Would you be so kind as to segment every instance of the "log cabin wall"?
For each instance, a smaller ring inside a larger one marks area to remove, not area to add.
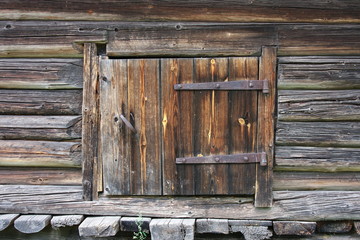
[[[66,210],[57,210],[56,205],[66,195],[69,202],[81,202],[82,183],[81,158],[81,137],[83,66],[83,43],[95,43],[101,46],[110,42],[113,35],[121,33],[125,36],[141,37],[142,32],[152,33],[169,28],[204,33],[194,44],[195,48],[208,41],[214,45],[205,45],[203,55],[212,55],[215,50],[219,53],[223,42],[232,43],[237,50],[241,44],[238,28],[262,28],[268,45],[278,46],[278,86],[275,160],[274,171],[274,208],[269,212],[258,212],[251,207],[242,214],[246,219],[281,219],[320,220],[359,219],[360,206],[357,201],[360,194],[360,110],[359,106],[360,88],[360,4],[356,1],[336,1],[329,4],[311,1],[263,1],[259,2],[245,1],[209,1],[198,3],[186,1],[163,1],[157,2],[141,1],[135,4],[130,1],[115,2],[111,1],[36,1],[36,5],[23,1],[2,1],[0,11],[0,181],[1,187],[0,194],[8,197],[6,203],[0,204],[0,210],[10,211],[42,213],[41,205],[31,206],[31,200],[45,194],[54,194],[54,207],[49,207],[46,211],[52,213],[70,213],[78,208],[76,204]],[[222,55],[260,55],[259,49],[253,47],[253,42],[266,41],[260,37],[247,41],[240,52],[223,52]],[[92,204],[83,206],[83,213],[115,214],[103,207],[88,210]],[[142,46],[140,41],[133,43],[126,45],[140,52],[148,50],[151,46]],[[165,211],[159,217],[184,216],[179,204],[179,211]],[[138,209],[128,210],[118,205],[116,209],[130,215],[138,215]],[[226,212],[208,217],[235,218],[234,213]],[[349,211],[337,208],[344,200],[353,207]],[[28,200],[21,198],[19,194],[30,190],[34,194]],[[147,216],[155,216],[158,209],[146,211]],[[202,212],[194,212],[185,216],[200,217]],[[30,205],[8,204],[20,200]],[[152,54],[159,55],[163,49],[155,49]],[[301,208],[305,203],[310,209]],[[192,54],[185,49],[183,53]]]

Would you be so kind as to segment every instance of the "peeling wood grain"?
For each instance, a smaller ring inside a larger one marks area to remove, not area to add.
[[[331,90],[333,91],[323,90],[279,90],[278,93],[278,119],[281,121],[355,121],[360,119],[360,90]]]
[[[2,0],[3,9],[1,13],[2,19],[7,19],[20,20],[24,19],[31,20],[68,20],[115,21],[154,21],[158,20],[167,21],[212,21],[235,22],[325,22],[332,23],[355,22],[360,22],[359,15],[359,3],[353,0],[343,1],[335,1],[330,4],[326,2],[312,1],[293,1],[289,2],[279,1],[261,1],[251,2],[243,0],[241,1],[232,1],[228,0],[220,2],[211,0],[199,2],[179,1],[175,3],[170,1],[150,2],[142,0],[135,3],[131,1],[123,1],[119,2],[107,1],[103,1],[100,7],[98,2],[89,0],[85,1],[71,0],[65,4],[60,1],[56,1],[51,3],[41,0],[35,5],[28,4],[26,1],[17,1],[17,2]]]
[[[276,139],[276,143],[279,145],[290,145],[307,146],[330,147],[360,147],[360,122],[277,122]]]
[[[0,59],[0,88],[13,89],[82,89],[82,65],[81,60],[75,59],[23,59],[25,58],[17,59]]]
[[[276,165],[275,169],[279,171],[309,171],[330,172],[349,171],[353,172],[360,171],[360,163],[358,159],[360,158],[360,148],[349,148],[317,147],[286,146],[276,146]]]
[[[77,168],[81,166],[81,145],[77,142],[62,142],[40,141],[7,140],[0,140],[0,166],[13,167],[75,167]]]
[[[82,90],[18,90],[0,89],[0,114],[27,115],[77,115],[81,114],[82,96]]]

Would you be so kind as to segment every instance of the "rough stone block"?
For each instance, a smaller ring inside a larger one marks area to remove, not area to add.
[[[288,235],[307,236],[311,235],[315,232],[316,226],[316,222],[309,222],[289,221],[273,221],[273,226],[275,234],[280,235]]]
[[[152,240],[193,240],[195,232],[195,219],[153,219],[150,223],[150,231]]]
[[[318,222],[317,225],[317,231],[323,233],[346,233],[351,231],[352,227],[352,222],[350,221],[336,221],[332,222]]]
[[[197,219],[196,222],[196,232],[199,233],[206,233],[225,234],[229,234],[229,224],[227,219]]]

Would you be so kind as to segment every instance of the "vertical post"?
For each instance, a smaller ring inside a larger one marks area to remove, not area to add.
[[[262,53],[260,61],[260,67],[259,80],[269,80],[269,93],[265,94],[259,91],[258,100],[258,124],[257,139],[258,143],[257,150],[259,152],[266,152],[267,158],[267,166],[257,165],[256,172],[255,201],[255,207],[272,207],[272,189],[274,148],[274,124],[276,92],[276,77],[277,47],[267,46],[262,48]]]
[[[98,124],[99,120],[98,107],[98,66],[97,47],[95,43],[85,43],[84,46],[83,79],[83,92],[82,115],[82,155],[83,163],[82,167],[83,181],[82,180],[83,188],[83,197],[85,201],[90,201],[97,198],[97,177],[98,167],[97,160],[98,138]]]

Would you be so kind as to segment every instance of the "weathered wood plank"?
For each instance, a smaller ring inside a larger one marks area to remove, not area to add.
[[[120,221],[121,217],[112,217],[108,216],[110,217],[88,217],[80,224],[79,229],[79,233],[80,237],[102,237],[115,236],[119,230],[120,226]]]
[[[317,231],[321,233],[347,233],[351,231],[353,224],[351,221],[335,221],[333,222],[318,222],[317,225]]]
[[[64,227],[74,226],[81,225],[79,224],[83,221],[84,217],[83,215],[63,215],[59,216],[53,216],[53,218],[51,220],[51,224],[52,228],[57,229]]]
[[[21,216],[15,220],[14,225],[17,230],[23,233],[35,233],[39,232],[43,229],[49,224],[51,219],[51,215],[23,215]]]
[[[299,190],[346,190],[346,191],[350,190],[359,191],[360,189],[360,178],[358,172],[328,173],[304,172],[274,172],[274,183],[273,190],[288,190],[292,191]]]
[[[191,23],[163,23],[159,25],[151,25],[147,24],[142,28],[125,29],[126,34],[122,31],[121,26],[117,27],[118,31],[113,31],[109,32],[109,42],[107,46],[107,54],[111,56],[121,55],[122,56],[146,55],[177,56],[190,56],[235,55],[260,55],[262,45],[269,44],[275,44],[275,29],[271,26],[261,26],[233,25],[221,26],[221,24]],[[144,34],[147,36],[144,40]]]
[[[0,59],[0,88],[15,89],[82,89],[82,65],[81,60],[75,59]]]
[[[197,219],[196,222],[196,232],[199,233],[208,233],[225,234],[229,234],[229,223],[227,219]]]
[[[99,95],[98,97],[99,87],[98,78],[99,72],[97,50],[96,44],[92,43],[85,43],[84,46],[83,79],[83,98],[82,115],[83,119],[82,124],[82,170],[83,178],[84,200],[90,200],[97,198],[98,188],[98,179],[96,178],[102,179],[102,177],[99,173],[102,165],[98,159],[98,147],[99,115]]]
[[[122,217],[120,221],[120,230],[123,231],[138,232],[139,230],[138,226],[137,224],[141,222],[141,228],[143,231],[147,231],[149,234],[149,225],[151,221],[151,218],[145,218],[138,216],[140,217]]]
[[[81,138],[81,116],[32,116],[28,115],[24,116],[14,115],[0,115],[0,139],[13,140],[11,139],[32,140],[66,140],[77,139]]]
[[[360,65],[360,59],[355,57],[290,57],[286,58],[284,57],[279,59],[280,63],[278,69],[278,89],[315,89],[319,90],[342,89],[347,89],[351,90],[360,88],[360,84],[358,80],[360,76],[360,74],[358,70]],[[326,41],[324,40],[320,42]]]
[[[360,147],[360,122],[280,122],[280,120],[277,124],[276,139],[276,143],[280,145],[290,145],[315,146],[322,147],[326,146],[337,147]]]
[[[277,53],[277,48],[275,47],[268,46],[262,48],[262,54],[259,65],[259,80],[269,80],[269,93],[266,94],[258,92],[258,113],[259,113],[257,129],[257,152],[266,152],[267,160],[267,165],[265,166],[259,165],[261,164],[256,165],[256,174],[255,197],[255,207],[272,207],[272,184],[273,178],[274,152],[275,118],[276,86]]]
[[[81,114],[82,96],[82,90],[16,90],[0,89],[0,114],[15,114],[19,115],[23,114],[30,115],[74,115]]]
[[[0,166],[4,167],[75,167],[81,167],[81,148],[79,142],[62,142],[40,141],[5,140],[0,140]]]
[[[327,172],[350,171],[357,172],[355,171],[360,171],[360,163],[358,160],[360,157],[360,148],[334,148],[328,147],[326,148],[320,147],[276,146],[276,165],[275,169],[279,171],[320,171]]]
[[[150,225],[151,239],[156,240],[169,239],[186,240],[190,240],[194,239],[195,231],[195,219],[153,219],[150,223]]]
[[[6,168],[2,168],[0,171],[0,184],[20,184],[43,185],[80,185],[82,178],[80,169],[47,169],[49,168],[42,169],[38,169],[30,168],[26,169],[22,168],[15,168],[17,169],[11,168],[12,169]]]
[[[274,203],[272,208],[254,208],[252,198],[229,197],[201,198],[192,197],[190,198],[171,198],[167,197],[151,198],[144,198],[138,197],[134,198],[124,197],[120,199],[101,199],[101,201],[82,201],[82,190],[81,186],[66,186],[6,185],[0,185],[0,210],[4,213],[26,213],[77,214],[105,215],[114,216],[135,216],[139,214],[139,208],[143,217],[186,218],[209,218],[238,219],[241,214],[241,219],[260,219],[269,220],[274,219],[306,221],[315,221],[324,220],[328,221],[337,220],[359,220],[360,202],[359,203],[360,191],[274,191]]]
[[[314,234],[316,227],[316,222],[309,222],[289,221],[275,221],[273,222],[274,232],[278,235],[289,235],[304,236],[308,236]]]
[[[339,1],[335,1],[330,4],[326,2],[310,1],[293,1],[289,2],[279,1],[265,1],[249,2],[244,0],[240,1],[232,1],[228,0],[220,2],[212,0],[199,2],[179,1],[175,3],[167,1],[163,1],[152,3],[143,0],[135,3],[131,1],[123,1],[119,2],[107,1],[103,1],[100,8],[97,2],[89,0],[85,1],[72,0],[65,4],[58,2],[50,3],[44,0],[40,0],[36,5],[32,5],[25,1],[14,1],[5,0],[1,2],[3,6],[1,13],[2,19],[12,19],[16,20],[23,19],[50,20],[48,19],[65,20],[81,20],[104,21],[112,20],[119,21],[154,21],[158,20],[167,21],[211,21],[234,22],[325,22],[333,23],[352,22],[360,22],[359,13],[359,4],[356,0]],[[87,6],[85,10],[83,6]]]
[[[19,214],[3,214],[1,215],[0,216],[0,231],[2,231],[8,227],[14,222],[17,217],[18,219]]]
[[[357,234],[360,235],[360,222],[359,221],[355,221],[354,224],[354,228]]]
[[[328,91],[308,90],[304,91],[296,90],[280,90],[278,93],[278,119],[281,121],[355,121],[360,119],[360,90],[338,90]]]

